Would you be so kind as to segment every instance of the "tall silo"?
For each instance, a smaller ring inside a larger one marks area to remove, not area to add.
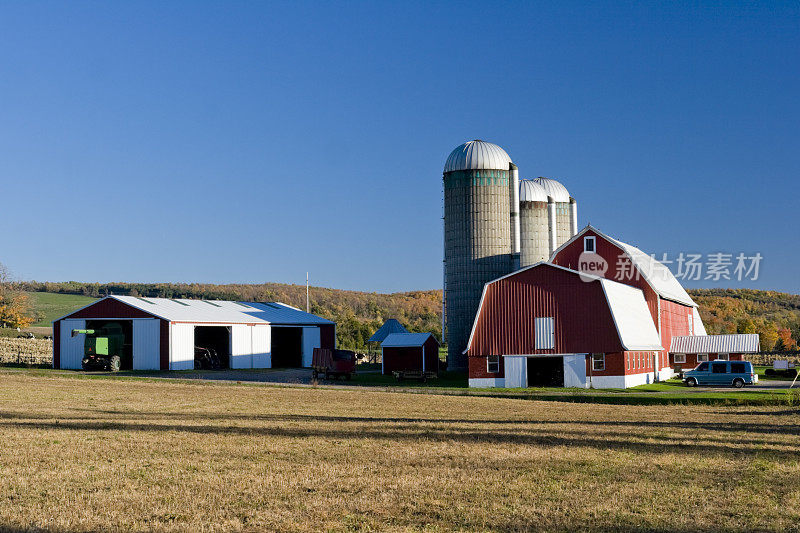
[[[577,204],[575,200],[561,183],[553,179],[538,177],[533,181],[541,186],[548,195],[548,226],[549,238],[548,255],[577,233]]]
[[[519,265],[519,219],[516,208],[518,172],[507,153],[497,145],[479,140],[464,143],[453,150],[446,162],[443,173],[444,203],[445,306],[448,350],[448,367],[452,369],[466,369],[468,359],[463,355],[485,283],[511,272]]]
[[[521,267],[548,260],[550,255],[550,244],[548,216],[548,195],[545,189],[535,180],[520,180],[519,195],[521,242]]]

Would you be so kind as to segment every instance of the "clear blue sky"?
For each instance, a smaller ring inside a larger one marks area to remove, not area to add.
[[[18,278],[57,281],[303,282],[308,269],[314,284],[341,288],[388,291],[441,287],[441,171],[449,151],[466,140],[480,138],[502,145],[520,167],[521,177],[550,176],[562,181],[579,203],[579,220],[651,252],[759,252],[764,256],[761,279],[743,286],[800,292],[798,237],[800,148],[800,3],[786,3],[458,2],[269,3],[265,2],[17,2],[0,4],[0,181],[2,185],[0,258]],[[738,286],[731,282],[700,282],[691,286]]]

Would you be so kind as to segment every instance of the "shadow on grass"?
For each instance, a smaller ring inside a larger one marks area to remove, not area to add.
[[[627,421],[571,422],[493,420],[459,420],[297,415],[263,415],[251,417],[232,417],[228,415],[188,415],[166,414],[190,420],[260,420],[279,424],[266,427],[245,427],[229,424],[206,425],[179,424],[145,421],[165,416],[157,413],[102,411],[98,414],[132,417],[136,421],[103,420],[42,417],[37,419],[28,414],[0,413],[0,426],[16,429],[80,431],[114,431],[150,433],[169,432],[219,436],[233,435],[258,437],[267,436],[296,439],[309,438],[322,438],[338,440],[369,439],[396,441],[438,441],[494,445],[517,444],[544,447],[571,447],[604,450],[624,450],[637,453],[656,454],[677,453],[720,454],[738,456],[757,455],[795,461],[800,451],[800,444],[775,443],[768,434],[798,435],[800,426],[772,426],[767,424]],[[746,432],[763,438],[731,440],[727,435],[714,436],[714,433]],[[708,431],[708,435],[690,435],[691,441],[680,433],[680,429]],[[647,430],[664,428],[679,432],[675,435],[651,434]],[[518,427],[494,428],[477,428],[475,424],[514,425]],[[611,427],[642,429],[636,433],[615,431]],[[286,422],[306,422],[309,427],[287,427]],[[596,434],[590,433],[592,425],[609,428]],[[319,427],[319,422],[334,423],[335,427]],[[442,427],[442,424],[455,424],[461,427]],[[775,449],[768,446],[783,446],[788,449]]]
[[[30,420],[89,421],[98,416],[128,418],[139,420],[151,419],[155,420],[174,419],[196,422],[211,421],[234,421],[293,422],[359,424],[444,424],[485,425],[542,427],[555,426],[586,426],[625,427],[682,430],[698,430],[712,432],[736,432],[770,434],[780,434],[800,436],[800,424],[757,424],[745,422],[716,422],[672,421],[666,422],[643,420],[613,420],[551,421],[508,419],[465,419],[443,418],[375,417],[289,414],[266,414],[238,415],[227,413],[191,413],[90,409],[72,409],[78,413],[87,413],[86,415],[58,416],[41,415],[36,413],[0,412],[0,424],[4,420]],[[783,414],[800,414],[800,410],[795,411],[777,411]],[[759,414],[768,415],[773,413],[766,411]],[[109,423],[117,423],[110,419]]]

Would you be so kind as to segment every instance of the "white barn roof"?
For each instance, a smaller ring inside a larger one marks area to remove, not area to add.
[[[418,347],[423,346],[428,339],[433,335],[430,333],[392,333],[387,336],[381,344],[382,348],[389,347]]]
[[[310,325],[333,324],[333,322],[282,303],[264,303],[210,300],[156,298],[112,295],[105,298],[116,300],[150,314],[172,322],[225,323],[235,323],[295,324]],[[88,307],[98,302],[93,302]]]
[[[660,338],[645,300],[642,290],[607,279],[599,279],[609,306],[622,345],[628,350],[663,350]]]
[[[675,353],[754,353],[759,351],[759,334],[727,334],[725,335],[711,335],[677,336],[672,337],[670,352]]]
[[[621,247],[630,258],[641,274],[651,285],[656,292],[666,299],[673,300],[686,305],[696,307],[697,305],[691,298],[672,273],[667,266],[641,250],[633,246],[609,237],[609,240]]]

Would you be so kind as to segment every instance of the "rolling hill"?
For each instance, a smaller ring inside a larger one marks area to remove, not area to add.
[[[49,325],[51,320],[89,303],[91,299],[110,294],[126,294],[151,297],[229,299],[247,301],[279,301],[305,309],[305,286],[272,283],[215,285],[209,284],[141,284],[123,283],[101,284],[71,282],[57,283],[23,282],[16,284],[17,288],[32,293],[33,304],[39,318],[37,325]],[[337,322],[339,346],[355,349],[365,349],[367,339],[387,318],[397,318],[411,331],[430,331],[441,338],[441,290],[400,292],[389,294],[311,287],[311,312]],[[796,342],[800,337],[800,295],[777,292],[740,289],[700,289],[688,291],[700,306],[700,312],[709,334],[754,332],[761,334],[763,350],[796,348]]]

